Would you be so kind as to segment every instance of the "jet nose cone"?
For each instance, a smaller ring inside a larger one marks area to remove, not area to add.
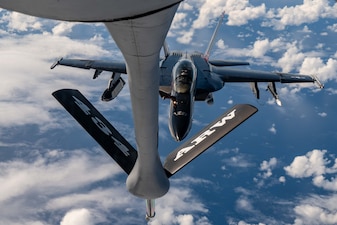
[[[173,136],[176,141],[182,141],[187,135],[190,129],[190,125],[191,121],[190,122],[190,117],[186,115],[176,115],[172,117],[171,131],[171,135]]]
[[[175,136],[174,136],[176,141],[181,141],[187,136],[187,132],[185,128],[178,128],[176,133],[175,131]]]
[[[183,134],[176,133],[174,137],[175,139],[175,141],[179,142],[183,140],[186,136],[187,135]]]

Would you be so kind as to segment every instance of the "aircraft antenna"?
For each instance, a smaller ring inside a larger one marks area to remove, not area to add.
[[[221,15],[219,19],[218,23],[214,31],[212,36],[205,53],[204,56],[207,61],[208,61],[210,54],[211,48],[212,48],[214,44],[215,38],[220,27],[220,26],[222,23],[225,13],[225,10]]]

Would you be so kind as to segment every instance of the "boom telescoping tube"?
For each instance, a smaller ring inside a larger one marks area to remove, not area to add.
[[[153,199],[147,199],[146,202],[146,220],[150,220],[150,219],[155,217],[155,200]]]

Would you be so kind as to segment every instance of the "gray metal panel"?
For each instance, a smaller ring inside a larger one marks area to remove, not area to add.
[[[180,2],[180,0],[146,0],[146,2],[137,0],[70,0],[68,1],[52,0],[0,0],[0,7],[8,10],[16,11],[34,16],[60,20],[71,21],[96,22],[107,22],[116,20],[137,18],[136,17],[149,15],[164,9],[167,7]]]

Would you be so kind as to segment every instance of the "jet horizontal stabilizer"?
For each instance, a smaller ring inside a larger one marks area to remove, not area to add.
[[[78,90],[68,89],[63,89],[56,91],[52,94],[61,104],[81,125],[101,146],[119,165],[128,175],[134,166],[137,158],[137,152],[128,142],[103,116]]]
[[[164,169],[166,170],[168,177],[173,175],[214,144],[223,137],[229,133],[238,126],[258,111],[256,107],[246,104],[240,104],[233,107],[219,117],[193,137],[191,138],[182,145],[169,154],[164,164]]]

